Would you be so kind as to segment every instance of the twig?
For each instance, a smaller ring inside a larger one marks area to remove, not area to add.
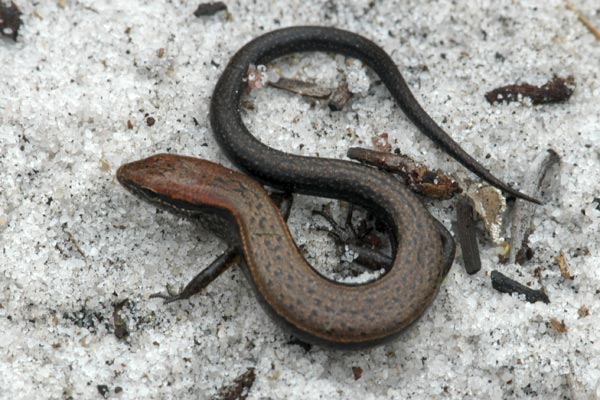
[[[330,98],[328,105],[331,111],[341,111],[345,105],[352,97],[353,93],[349,91],[347,83],[343,82],[337,89],[335,89]]]
[[[596,39],[600,40],[600,30],[593,26],[589,20],[582,14],[569,2],[565,0],[565,5],[567,9],[575,13],[577,16],[579,20],[596,38]]]
[[[529,193],[545,201],[549,201],[556,196],[560,185],[560,157],[554,150],[550,149],[539,154],[531,164],[531,173],[526,178],[522,188],[524,192]],[[511,235],[511,253],[509,257],[509,262],[512,263],[516,262],[522,265],[533,256],[533,249],[529,249],[528,238],[533,231],[532,220],[536,210],[532,204],[524,201],[516,201],[513,213]]]
[[[533,303],[541,301],[547,304],[551,302],[545,292],[541,289],[537,290],[532,289],[510,278],[495,270],[491,272],[491,280],[493,288],[503,293],[511,293],[523,294],[528,302]]]
[[[467,197],[461,197],[456,206],[457,214],[457,230],[456,232],[462,252],[465,269],[468,274],[473,274],[477,272],[481,269],[481,261],[475,231],[475,227],[473,221],[473,207]]]
[[[425,165],[416,162],[406,155],[377,151],[361,148],[353,147],[348,150],[347,154],[348,158],[356,160],[366,164],[372,165],[382,169],[399,175],[410,189],[415,192],[431,198],[444,199],[450,199],[456,193],[461,193],[462,191],[457,182],[450,177],[439,170],[433,171]]]
[[[274,87],[298,94],[315,98],[322,99],[328,98],[331,94],[332,91],[328,88],[323,87],[314,83],[302,81],[301,80],[284,78],[285,77],[281,77],[276,81],[269,81],[270,86]]]
[[[77,241],[73,235],[68,231],[65,229],[63,229],[64,232],[67,236],[69,240],[73,245],[79,254],[83,257],[87,264],[88,259],[87,258],[87,257],[80,247]]]

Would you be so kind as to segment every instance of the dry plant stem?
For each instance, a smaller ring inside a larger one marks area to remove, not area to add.
[[[294,93],[319,99],[324,99],[328,98],[331,94],[331,90],[314,83],[308,82],[303,81],[295,79],[290,79],[281,77],[276,81],[269,81],[269,85],[276,88],[288,91]]]
[[[560,185],[560,157],[554,150],[549,149],[536,157],[532,164],[532,169],[533,173],[527,175],[523,186],[523,190],[548,202],[557,192]],[[511,251],[509,258],[509,263],[519,262],[521,265],[527,258],[523,255],[527,252],[529,235],[533,232],[532,221],[535,209],[530,203],[517,200],[514,207],[512,222],[510,247]],[[555,168],[559,171],[552,172]]]
[[[528,302],[533,303],[541,301],[547,304],[551,302],[545,292],[541,289],[537,290],[532,289],[514,280],[495,270],[491,272],[491,280],[493,288],[503,293],[515,293],[525,295],[525,298]]]
[[[431,198],[442,199],[450,199],[457,193],[461,193],[462,191],[457,182],[447,175],[439,170],[434,171],[425,165],[418,163],[406,155],[385,152],[353,147],[348,150],[347,154],[348,158],[356,160],[366,164],[372,165],[392,173],[400,175],[406,185],[414,192]]]
[[[478,272],[481,268],[481,261],[475,231],[475,227],[473,219],[473,207],[468,198],[463,196],[459,200],[456,206],[457,214],[457,229],[456,233],[462,252],[465,269],[469,275]]]
[[[565,5],[567,9],[575,13],[577,16],[579,20],[596,38],[596,39],[600,40],[600,30],[593,26],[593,24],[570,3],[571,2],[565,1]]]

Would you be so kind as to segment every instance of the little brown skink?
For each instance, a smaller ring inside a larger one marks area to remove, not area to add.
[[[306,341],[329,344],[345,348],[373,345],[395,336],[421,315],[434,298],[454,258],[454,241],[444,227],[432,218],[416,197],[397,181],[380,171],[348,161],[296,156],[278,151],[262,144],[245,128],[240,115],[240,102],[244,87],[243,80],[250,64],[265,63],[280,56],[299,51],[331,51],[359,58],[376,72],[409,118],[444,150],[476,174],[506,192],[529,201],[538,201],[513,189],[495,177],[468,154],[431,119],[414,98],[393,61],[384,51],[368,39],[346,31],[324,27],[292,27],[268,33],[250,42],[234,55],[216,85],[211,104],[211,125],[221,147],[236,164],[262,182],[285,190],[341,199],[360,204],[374,211],[388,223],[394,252],[392,266],[381,279],[362,285],[345,285],[328,280],[307,264],[296,247],[279,212],[260,184],[245,176],[209,162],[185,157],[160,155],[123,166],[118,172],[119,182],[134,192],[173,211],[212,216],[207,222],[233,244],[218,263],[213,264],[184,290],[185,295],[163,296],[171,301],[188,297],[220,273],[230,260],[241,259],[259,299],[276,320]],[[223,215],[237,226],[237,231],[213,219]]]

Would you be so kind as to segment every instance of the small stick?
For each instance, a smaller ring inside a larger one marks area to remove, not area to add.
[[[199,5],[194,13],[196,17],[206,16],[210,16],[216,14],[217,12],[227,10],[227,6],[222,2],[215,2],[211,3],[203,3]]]
[[[76,249],[79,254],[83,257],[87,264],[87,257],[80,247],[77,241],[71,233],[65,229],[63,229],[64,232],[67,236],[69,240],[73,245]]]
[[[127,325],[125,321],[121,315],[121,309],[128,304],[128,300],[124,300],[114,305],[113,314],[113,320],[114,332],[115,336],[119,339],[125,339],[130,335]]]
[[[413,191],[431,198],[444,199],[451,199],[455,193],[461,193],[462,191],[457,182],[439,170],[433,171],[426,166],[416,162],[409,157],[405,155],[371,150],[363,148],[351,147],[346,154],[350,158],[382,169],[400,175],[406,185]]]
[[[511,293],[523,294],[528,302],[533,303],[541,301],[547,304],[551,302],[545,292],[541,289],[537,290],[532,289],[510,278],[495,270],[491,272],[491,280],[493,288],[503,293]]]
[[[335,89],[329,100],[328,105],[331,111],[341,111],[345,105],[351,98],[353,95],[353,93],[349,91],[347,83],[343,82],[337,89]]]
[[[475,226],[473,222],[473,207],[467,197],[461,197],[456,206],[457,214],[457,232],[458,240],[462,250],[465,269],[468,274],[473,274],[477,272],[481,269],[481,261],[475,231]]]
[[[567,9],[575,13],[577,16],[579,20],[596,38],[596,39],[600,40],[600,30],[594,27],[588,19],[583,16],[571,3],[565,0],[565,5]]]
[[[314,83],[308,82],[303,81],[295,79],[290,79],[281,77],[276,81],[269,81],[269,85],[276,88],[286,90],[290,92],[319,99],[323,99],[328,98],[331,94],[331,89],[326,88]]]

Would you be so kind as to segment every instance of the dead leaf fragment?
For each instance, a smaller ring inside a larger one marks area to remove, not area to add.
[[[578,316],[581,318],[583,318],[589,315],[590,313],[588,308],[584,305],[582,305],[578,310]]]
[[[569,265],[566,258],[565,254],[561,251],[559,255],[555,258],[560,270],[562,276],[566,279],[573,280],[574,276],[571,275],[569,271]]]
[[[213,400],[242,400],[246,399],[254,383],[256,376],[254,368],[248,368],[244,373],[239,376],[229,385],[222,387],[219,391],[217,395],[213,397]]]
[[[100,161],[100,167],[101,171],[105,172],[110,171],[110,165],[106,160],[102,159]]]
[[[554,330],[561,334],[564,333],[568,332],[568,329],[564,322],[564,320],[559,322],[556,318],[552,318],[551,320],[550,318],[550,324]]]
[[[389,142],[389,136],[387,132],[384,132],[379,135],[370,139],[374,148],[378,151],[384,152],[388,153],[391,152],[392,148],[391,144]]]
[[[466,192],[467,196],[471,198],[476,212],[479,214],[484,223],[484,225],[490,236],[493,242],[500,245],[505,242],[501,235],[503,220],[502,216],[506,208],[506,201],[500,190],[494,187],[487,185],[476,184],[469,187]]]
[[[352,369],[352,370],[354,377],[355,380],[359,380],[362,376],[363,371],[362,368],[361,368],[357,366],[353,366]]]

